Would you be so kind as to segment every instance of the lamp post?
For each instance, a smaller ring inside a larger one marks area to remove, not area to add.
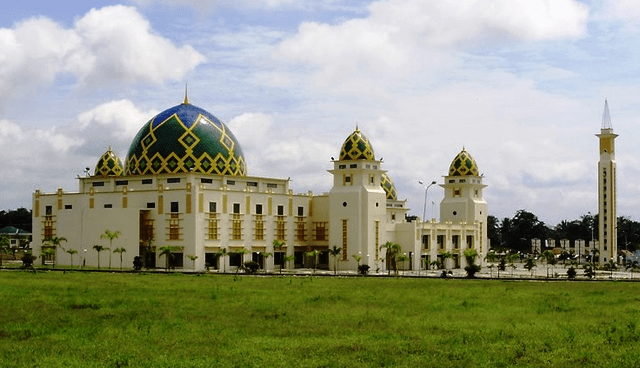
[[[418,277],[420,274],[422,264],[422,238],[424,238],[424,223],[425,223],[427,199],[428,191],[431,186],[436,184],[436,181],[432,181],[429,185],[426,186],[424,199],[423,214],[422,222],[423,222],[422,228],[423,232],[422,233],[422,237],[420,241],[420,249],[417,253]],[[424,185],[424,183],[421,179],[418,184]]]

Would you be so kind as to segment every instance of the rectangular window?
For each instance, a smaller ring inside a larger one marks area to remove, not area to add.
[[[104,208],[112,208],[112,204],[104,204]]]
[[[170,215],[169,230],[169,240],[180,240],[180,221],[179,216],[177,213],[173,213]]]
[[[264,220],[264,216],[258,213],[255,217],[254,232],[254,236],[255,240],[264,240],[265,234]]]
[[[255,209],[255,213],[258,215],[262,215],[263,213],[263,208],[262,204],[256,204]]]
[[[342,260],[345,261],[348,259],[348,233],[347,235],[348,228],[347,223],[348,225],[348,220],[344,219],[342,221]]]
[[[459,248],[459,240],[460,236],[458,235],[453,235],[452,238],[452,243],[454,248]]]
[[[128,180],[116,180],[115,183],[116,186],[121,186],[128,185]]]
[[[247,182],[247,186],[250,187],[257,187],[258,185],[258,183],[256,182]]]
[[[235,180],[227,180],[227,185],[235,185]]]
[[[300,217],[297,219],[296,226],[296,240],[299,241],[305,241],[306,239],[306,222],[304,221],[304,217]]]
[[[468,248],[472,248],[473,246],[473,236],[468,235],[466,238],[467,249]]]
[[[104,182],[93,182],[92,185],[94,187],[102,187],[104,186]]]
[[[350,164],[350,168],[356,168],[359,166],[356,164]]]
[[[242,254],[237,252],[231,252],[233,253],[229,253],[229,265],[233,267],[240,267],[242,264]]]
[[[276,239],[279,240],[285,240],[286,238],[286,220],[284,216],[277,216],[276,221]]]
[[[339,167],[339,169],[346,169],[346,165],[342,164],[340,164]]]
[[[64,206],[64,208],[68,210],[71,209],[72,209],[72,205],[67,204],[67,205]]]
[[[443,235],[437,235],[437,239],[438,249],[443,250],[445,246],[445,236]]]
[[[149,202],[146,204],[146,208],[152,209],[155,208],[155,202]]]
[[[277,188],[278,186],[277,184],[273,183],[267,183],[267,188]]]
[[[209,212],[213,213],[217,213],[217,203],[215,202],[209,202]]]
[[[167,181],[167,183],[180,183],[181,179],[179,178],[168,178]]]
[[[297,208],[298,216],[304,216],[304,208],[301,206],[300,206]]]
[[[240,211],[240,204],[238,203],[234,203],[233,206],[233,214],[238,214],[242,213]]]
[[[284,206],[282,205],[278,205],[277,208],[277,215],[280,216],[284,216]]]
[[[153,179],[143,179],[141,183],[144,185],[153,184]]]
[[[345,179],[345,183],[350,183],[351,181],[351,176],[349,175],[347,175],[343,178]]]
[[[170,205],[170,212],[174,213],[178,213],[179,211],[179,202],[171,202]]]
[[[232,221],[232,239],[235,240],[242,240],[242,218],[240,214],[233,214]]]
[[[201,183],[206,184],[211,184],[213,183],[213,179],[209,178],[201,178]]]
[[[422,245],[425,250],[429,249],[429,245],[430,237],[429,235],[423,235],[422,238]]]
[[[454,195],[455,197],[459,197],[461,194],[461,192],[459,188],[455,188],[454,191]]]
[[[51,216],[52,214],[52,206],[46,206],[45,209],[45,215],[47,216]]]
[[[314,240],[319,241],[323,241],[327,240],[326,233],[326,222],[315,222],[314,225]]]
[[[212,240],[217,240],[218,238],[218,227],[217,214],[214,212],[210,212],[209,214],[207,230],[207,239]]]

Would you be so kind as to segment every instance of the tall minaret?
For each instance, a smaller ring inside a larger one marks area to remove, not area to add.
[[[601,131],[596,135],[599,139],[598,185],[599,240],[599,263],[602,265],[612,260],[617,261],[617,223],[616,200],[616,174],[615,151],[615,139],[617,135],[613,133],[607,100],[605,100]]]

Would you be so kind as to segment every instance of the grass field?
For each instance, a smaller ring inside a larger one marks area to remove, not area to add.
[[[386,278],[282,277],[231,276],[227,275],[140,274],[0,271],[0,365],[6,367],[385,367],[578,366],[638,366],[640,359],[640,329],[637,325],[640,317],[640,284],[620,282],[533,282]]]

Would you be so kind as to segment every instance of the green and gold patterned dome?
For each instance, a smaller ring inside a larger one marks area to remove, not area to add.
[[[109,148],[100,158],[95,168],[94,175],[97,176],[107,177],[110,176],[121,176],[123,173],[123,166],[121,161],[116,154],[112,150],[110,146]]]
[[[450,166],[449,172],[449,176],[479,176],[479,170],[477,165],[475,161],[471,155],[464,149],[455,157]]]
[[[371,161],[375,160],[374,155],[374,151],[368,139],[361,133],[356,126],[356,129],[345,141],[342,146],[339,158],[341,160],[364,160]]]
[[[233,134],[225,124],[208,112],[188,103],[185,97],[185,102],[161,112],[153,118],[138,132],[129,149],[126,160],[126,175],[142,175],[168,173],[179,173],[192,172],[236,176],[245,176],[247,173],[245,160],[241,147]]]
[[[397,200],[397,193],[394,182],[392,180],[387,174],[388,173],[383,173],[382,176],[381,181],[381,185],[384,190],[386,194],[386,199],[395,200]]]

